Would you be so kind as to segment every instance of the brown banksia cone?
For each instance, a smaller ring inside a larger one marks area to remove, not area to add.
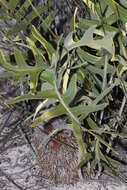
[[[43,179],[49,182],[49,184],[73,184],[77,182],[79,178],[77,170],[78,162],[78,152],[76,140],[71,130],[63,130],[58,133],[49,139],[48,138],[48,142],[45,141],[45,137],[51,133],[56,126],[55,127],[50,123],[48,123],[44,125],[42,129],[37,132],[34,136],[34,142],[33,142],[42,170],[42,181]]]

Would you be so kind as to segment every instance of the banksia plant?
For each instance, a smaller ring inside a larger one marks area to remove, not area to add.
[[[26,29],[29,24],[31,25],[30,34],[25,36],[22,42],[17,44],[26,48],[25,52],[15,48],[13,55],[15,62],[13,65],[8,58],[3,55],[2,50],[0,53],[0,64],[5,70],[1,77],[11,77],[15,80],[27,80],[29,86],[28,91],[22,95],[6,100],[6,105],[17,104],[22,101],[37,100],[39,103],[30,126],[34,128],[39,125],[57,118],[58,119],[62,117],[65,123],[60,127],[50,129],[47,138],[47,150],[45,146],[37,151],[42,151],[42,166],[47,156],[49,147],[56,146],[60,151],[61,145],[59,146],[60,141],[72,147],[73,141],[75,145],[72,155],[77,151],[80,155],[80,162],[75,155],[75,159],[79,161],[74,165],[77,169],[90,165],[87,172],[88,176],[98,171],[99,176],[103,170],[107,170],[125,182],[126,178],[116,169],[120,162],[119,155],[114,146],[116,140],[122,138],[127,138],[124,132],[125,116],[124,109],[126,106],[126,86],[126,61],[127,57],[126,48],[126,26],[127,4],[123,1],[118,2],[109,0],[87,1],[83,0],[79,2],[88,10],[87,18],[81,17],[76,7],[70,23],[70,30],[67,36],[55,34],[51,29],[47,19],[42,26],[48,28],[48,37],[36,27],[32,25],[30,19],[26,18],[30,15],[24,15],[24,19],[21,26],[22,30]],[[42,21],[41,12],[43,8],[37,9],[30,0],[27,0],[22,6],[30,5],[32,9],[31,15],[38,16]],[[16,7],[16,3],[12,4],[5,1],[2,5],[2,9],[8,7],[14,11]],[[16,30],[17,24],[5,36],[14,34],[19,35],[20,29]],[[72,130],[70,141],[66,138],[61,137],[67,130]],[[53,158],[50,153],[49,160],[51,166]],[[28,52],[32,53],[32,60],[29,60]],[[19,17],[15,16],[18,25]],[[32,61],[33,65],[28,64]],[[25,10],[21,7],[21,11]],[[71,166],[71,158],[69,161]],[[68,154],[70,154],[70,148]],[[48,168],[48,164],[45,166]]]

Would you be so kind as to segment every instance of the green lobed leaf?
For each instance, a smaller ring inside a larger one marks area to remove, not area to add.
[[[35,39],[38,40],[45,49],[47,51],[49,58],[50,62],[51,61],[53,54],[54,52],[55,54],[55,51],[51,44],[47,41],[46,40],[39,32],[39,30],[38,32],[34,26],[32,26],[32,34]]]
[[[36,93],[35,95],[30,93],[31,94],[27,94],[20,96],[18,96],[9,100],[8,100],[5,102],[9,105],[17,103],[21,101],[28,100],[33,100],[42,99],[40,100],[48,98],[56,99],[57,97],[56,93],[52,90],[44,90],[46,91],[41,91]]]
[[[42,67],[44,66],[40,66],[34,65],[36,66],[31,66],[27,65],[27,64],[24,59],[22,55],[19,50],[15,50],[15,57],[17,65],[16,66],[12,65],[6,61],[6,60],[2,52],[0,50],[0,65],[9,72],[10,75],[15,78],[20,79],[26,76],[27,75],[31,76],[30,77],[30,89],[32,92],[36,89],[38,81],[39,74],[41,73],[44,68]]]
[[[84,46],[87,46],[94,49],[99,50],[102,48],[107,50],[111,55],[114,55],[115,53],[114,44],[113,40],[115,33],[109,33],[105,35],[102,39],[94,40],[93,37],[95,26],[93,26],[89,28],[85,33],[81,39],[77,42],[74,41],[72,35],[74,33],[69,33],[67,37],[65,38],[64,45],[65,48],[62,53],[61,57],[64,57],[67,53],[67,52],[72,50],[73,49]]]

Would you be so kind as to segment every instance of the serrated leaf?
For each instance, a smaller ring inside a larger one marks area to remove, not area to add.
[[[31,126],[31,127],[35,127],[39,124],[44,121],[48,121],[48,120],[53,118],[58,117],[66,113],[66,111],[64,107],[60,104],[60,105],[57,106],[46,111],[39,117],[34,120]]]
[[[127,9],[126,9],[114,0],[106,0],[105,2],[109,7],[110,5],[110,7],[114,12],[119,19],[121,19],[125,24],[127,22],[127,18],[126,20],[127,16],[126,17],[127,13]]]
[[[24,69],[24,67],[27,67],[27,65],[23,56],[21,52],[17,49],[15,49],[14,52],[15,59],[17,64],[19,67],[19,68]]]
[[[96,29],[95,29],[94,33],[98,35],[102,36],[104,35],[103,30],[104,27],[105,31],[110,32],[119,32],[119,29],[118,28],[111,25],[110,23],[113,16],[114,19],[115,17],[115,19],[113,20],[114,22],[118,19],[116,19],[116,15],[114,16],[114,14],[111,18],[107,18],[106,21],[108,24],[104,23],[103,26],[103,28],[98,29],[100,30]],[[99,26],[101,25],[101,21],[99,20],[93,20],[81,18],[79,18],[78,26],[82,31],[86,31],[87,30],[94,25]]]
[[[81,130],[81,129],[80,125],[73,120],[72,121],[73,131],[75,136],[80,149],[81,154],[82,158],[82,160],[85,160],[86,158],[86,153],[85,146],[82,135]]]
[[[77,42],[74,41],[72,36],[73,34],[74,33],[69,33],[67,37],[65,38],[64,45],[65,49],[63,50],[61,58],[62,56],[63,58],[65,54],[66,55],[68,51],[70,51],[75,48],[85,46],[89,46],[87,47],[93,48],[97,50],[100,50],[102,48],[107,50],[110,54],[114,55],[115,53],[114,45],[113,40],[115,33],[109,33],[102,38],[103,39],[95,40],[93,38],[94,30],[95,26],[93,26],[87,30],[81,39]]]
[[[14,78],[20,79],[26,76],[27,75],[31,76],[30,77],[30,90],[33,92],[35,90],[37,86],[39,74],[42,72],[43,68],[44,70],[43,66],[37,66],[39,65],[31,66],[27,65],[27,64],[24,60],[23,56],[22,55],[19,51],[20,50],[16,50],[15,55],[17,65],[16,66],[12,65],[6,61],[4,56],[2,52],[0,50],[0,65],[10,73],[8,74],[12,74],[11,76]]]
[[[20,7],[19,11],[16,12],[13,16],[13,17],[15,16],[17,21],[15,25],[9,29],[9,30],[6,35],[7,36],[9,36],[17,33],[21,31],[22,30],[26,30],[27,27],[31,24],[32,20],[34,20],[37,16],[37,14],[33,11],[29,13],[29,14],[25,16],[25,10],[28,10],[26,9],[30,6],[29,5],[28,1],[24,1],[26,2]],[[39,15],[47,11],[48,10],[48,6],[45,6],[37,8],[37,11]]]
[[[68,87],[65,93],[64,92],[64,96],[66,100],[66,101],[70,103],[74,98],[77,92],[77,76],[78,75],[74,74],[71,79]]]
[[[54,71],[51,69],[47,69],[45,70],[41,73],[40,78],[42,81],[46,81],[47,82],[53,86],[54,76]]]
[[[97,97],[93,102],[94,105],[98,104],[107,94],[108,96],[108,94],[114,87],[119,85],[120,84],[118,80],[116,80],[113,84],[109,85],[111,86],[107,88],[98,96]]]
[[[47,41],[46,40],[39,32],[39,30],[38,32],[34,26],[32,26],[32,34],[35,39],[38,40],[45,49],[47,51],[49,58],[50,62],[51,61],[53,53],[55,53],[55,51],[51,44]]]
[[[76,111],[78,115],[79,112],[80,117],[79,116],[80,121],[81,121],[87,117],[90,113],[96,112],[102,110],[104,110],[105,106],[106,108],[108,104],[106,103],[104,104],[94,105],[92,102],[91,105],[85,106],[87,107],[83,106],[84,107],[80,106],[82,107],[79,106],[78,108],[77,106],[77,109],[74,110],[74,114]],[[79,108],[80,107],[81,111],[80,109],[80,111],[78,110]]]
[[[52,90],[44,90],[46,91],[37,92],[35,95],[30,93],[31,94],[27,94],[20,96],[18,96],[9,100],[8,100],[5,102],[9,105],[17,103],[21,101],[28,100],[35,100],[40,99],[40,100],[48,98],[56,99],[57,97],[56,93]]]
[[[62,115],[68,115],[68,113],[64,107],[62,107],[64,106],[60,104],[55,107],[50,109],[49,109],[45,112],[39,117],[35,119],[32,125],[32,127],[34,127],[38,125],[38,124],[42,122],[53,118],[58,117]],[[83,106],[79,105],[81,106],[75,106],[71,108],[69,108],[71,113],[76,117],[80,117],[78,116],[83,115],[83,118],[86,118],[90,113],[98,111],[102,109],[103,110],[106,105],[104,104],[100,104],[102,105],[98,105],[94,106],[94,105]]]
[[[90,125],[90,128],[94,130],[95,128],[95,130],[100,129],[94,121],[93,121],[89,116],[87,120],[89,127]]]
[[[36,47],[35,43],[29,38],[27,36],[26,40],[27,38],[27,42],[34,55],[36,61],[36,65],[38,65],[42,66],[43,65],[46,69],[46,64],[45,63],[46,61],[44,56],[40,50],[40,49]]]

